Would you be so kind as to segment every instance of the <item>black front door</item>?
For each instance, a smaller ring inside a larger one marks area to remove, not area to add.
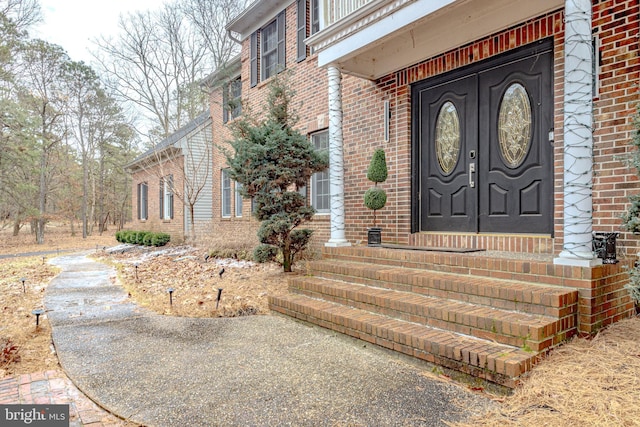
[[[553,225],[553,152],[549,136],[553,125],[552,66],[552,53],[550,43],[526,49],[477,65],[472,68],[418,83],[412,88],[414,128],[414,231],[537,233],[551,234]]]

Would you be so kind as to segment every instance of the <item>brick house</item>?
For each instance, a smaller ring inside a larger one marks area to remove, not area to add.
[[[639,248],[638,239],[620,229],[620,217],[628,205],[628,197],[640,190],[635,173],[623,160],[630,152],[640,73],[638,0],[436,0],[259,0],[228,25],[228,30],[243,44],[234,85],[245,106],[256,112],[264,98],[266,82],[281,68],[290,71],[299,102],[300,128],[320,149],[329,149],[330,170],[308,185],[309,203],[322,207],[314,220],[315,244],[322,249],[324,259],[311,265],[312,277],[291,279],[293,296],[271,299],[272,309],[451,368],[510,386],[546,351],[575,334],[591,334],[603,326],[631,315],[634,307],[625,289],[626,271]],[[361,245],[372,217],[362,204],[369,159],[375,148],[385,148],[389,169],[387,206],[378,213],[387,247],[372,248]],[[225,178],[224,158],[213,160],[221,167],[214,175],[213,222],[223,228],[240,221],[234,232],[253,233],[247,200],[240,211],[234,208],[233,185]],[[618,232],[618,264],[603,264],[592,250],[592,232]],[[211,92],[211,112],[217,144],[225,141],[224,89]]]
[[[212,126],[210,114],[206,111],[147,151],[143,153],[125,167],[132,176],[132,203],[133,211],[132,229],[140,230],[170,233],[172,242],[181,242],[192,235],[191,230],[201,234],[211,226],[212,187],[211,180],[212,158]]]

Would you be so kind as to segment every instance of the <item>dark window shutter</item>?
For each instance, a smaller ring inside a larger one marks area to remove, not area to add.
[[[137,217],[139,221],[141,218],[141,203],[142,205],[141,196],[141,185],[140,182],[137,186]]]
[[[285,11],[282,11],[277,18],[278,44],[278,73],[286,68],[286,59],[285,52],[286,54],[285,45]]]
[[[223,123],[227,123],[229,119],[229,85],[224,85],[223,88]]]
[[[307,0],[298,0],[297,3],[297,61],[301,61],[305,59],[307,55],[307,48],[304,40],[307,34],[306,27],[307,29]]]
[[[174,192],[173,179],[173,175],[169,175],[169,189],[170,193],[169,200],[169,211],[170,219],[174,219]]]
[[[164,209],[164,180],[161,178],[159,182],[159,215],[160,219],[163,219]]]
[[[258,81],[258,31],[252,33],[250,39],[250,86],[253,87],[257,85]]]

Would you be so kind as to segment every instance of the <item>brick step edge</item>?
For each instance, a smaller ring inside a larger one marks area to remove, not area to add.
[[[518,348],[399,320],[349,307],[300,295],[269,297],[270,309],[279,313],[338,332],[445,367],[453,369],[512,388],[517,385],[519,377],[530,370],[540,357],[540,353],[524,351]]]
[[[434,327],[493,341],[512,346],[528,348],[534,351],[541,351],[556,345],[575,334],[575,317],[571,313],[563,318],[557,318],[497,309],[486,306],[408,293],[400,291],[342,282],[338,282],[318,277],[298,277],[290,281],[290,292],[340,304],[402,320]]]
[[[365,255],[354,253],[354,248],[339,248],[341,252],[323,252],[322,260],[332,263],[336,261],[359,263],[390,268],[407,268],[469,275],[494,279],[503,279],[534,283],[538,283],[545,286],[562,286],[563,280],[558,274],[560,269],[549,262],[543,261],[485,257],[451,253],[434,253],[426,255],[414,254],[415,251],[389,250],[380,253]]]
[[[309,263],[312,275],[321,277],[410,292],[431,296],[457,300],[477,304],[490,305],[497,308],[522,311],[554,317],[563,317],[561,310],[578,303],[578,290],[533,283],[473,276],[466,274],[459,274],[391,266],[385,266],[347,261],[332,260],[332,262],[324,261],[314,261]]]

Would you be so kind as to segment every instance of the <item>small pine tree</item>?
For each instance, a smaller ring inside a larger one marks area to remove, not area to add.
[[[254,252],[254,257],[258,263],[280,259],[285,272],[291,272],[295,255],[305,249],[312,235],[312,230],[297,228],[303,223],[311,219],[315,211],[311,206],[307,206],[305,199],[296,189],[306,186],[313,173],[325,170],[328,166],[328,156],[315,150],[308,138],[293,128],[298,119],[291,106],[294,94],[287,83],[287,77],[280,74],[271,81],[266,105],[267,115],[261,122],[252,117],[245,109],[244,116],[232,124],[233,138],[230,142],[233,152],[223,150],[230,168],[230,177],[243,185],[241,195],[254,199],[256,209],[254,215],[261,223],[258,233],[260,244]]]
[[[640,234],[640,194],[635,194],[630,197],[630,205],[627,211],[623,216],[623,228],[635,234]],[[632,298],[635,302],[637,311],[640,307],[640,265],[638,261],[630,271],[630,282],[625,286],[629,291]],[[629,162],[636,168],[637,174],[640,176],[640,105],[635,117],[634,124],[636,129],[632,139],[632,143],[635,147],[635,151]]]
[[[364,202],[365,206],[373,211],[373,226],[376,227],[376,211],[383,208],[386,204],[387,199],[386,192],[382,189],[377,187],[377,184],[386,181],[388,174],[384,149],[376,149],[372,157],[367,173],[367,178],[374,183],[374,187],[367,190],[364,195]]]

